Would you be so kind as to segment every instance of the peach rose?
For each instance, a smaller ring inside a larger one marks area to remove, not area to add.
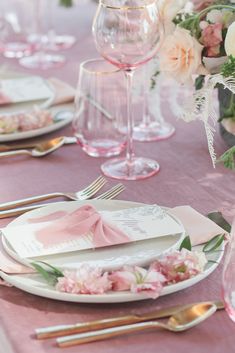
[[[203,47],[191,36],[189,31],[181,28],[177,27],[173,34],[167,36],[164,41],[161,50],[159,54],[160,62],[160,70],[169,74],[177,80],[182,83],[184,83],[191,79],[193,74],[198,74],[199,70],[202,66],[201,55]]]
[[[188,0],[177,0],[179,1],[171,0],[162,0],[158,3],[159,8],[160,16],[162,20],[165,34],[168,34],[173,32],[175,28],[175,24],[172,22],[175,17],[178,13],[185,5],[187,1]]]

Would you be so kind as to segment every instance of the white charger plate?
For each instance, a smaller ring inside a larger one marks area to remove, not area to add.
[[[49,286],[39,274],[28,274],[8,275],[0,271],[0,276],[7,282],[24,291],[35,295],[62,301],[88,303],[111,303],[126,302],[149,299],[149,296],[145,293],[115,292],[111,292],[100,295],[79,295],[75,294],[58,292],[54,288]],[[171,285],[165,287],[160,295],[165,295],[180,291],[193,285],[204,279],[216,269],[222,258],[224,250],[224,244],[215,252],[209,255],[209,259],[213,262],[209,262],[203,272],[190,279]],[[28,218],[42,216],[61,209],[72,210],[83,204],[88,203],[87,201],[77,201],[73,202],[65,202],[35,210],[27,213],[16,219],[8,225],[9,227],[26,223]],[[110,259],[115,260],[116,265],[120,264],[120,258],[122,258],[126,244],[119,246],[114,246],[112,250],[108,249],[98,249],[94,251],[93,259],[88,261],[93,264],[99,264],[103,262],[107,269],[110,269]],[[163,240],[169,237],[156,238],[156,243],[149,246],[148,241],[141,242],[145,252],[149,255],[149,250],[151,255],[148,258],[148,263],[159,257],[159,255],[170,250],[178,247],[185,235],[184,230],[180,236],[175,241],[170,247],[167,240],[166,246],[159,251],[157,240]],[[92,200],[88,202],[93,205],[98,209],[109,209],[115,210],[132,207],[143,206],[143,204],[125,201]],[[67,254],[61,257],[53,256],[47,256],[39,259],[62,268],[68,267],[73,268],[75,264],[74,261],[78,254],[76,251],[72,256]],[[130,246],[126,254],[129,258],[130,264],[136,264],[140,265],[146,261],[145,256],[143,262],[143,249],[136,248],[136,243],[126,245]],[[8,254],[18,261],[24,264],[28,264],[27,260],[21,260],[2,236],[3,245]],[[105,259],[97,256],[100,251],[102,255],[108,255]],[[121,248],[121,255],[116,253],[117,248]],[[153,246],[157,246],[156,253],[153,254]],[[202,246],[198,246],[194,249],[201,250]],[[140,259],[137,255],[140,250]]]

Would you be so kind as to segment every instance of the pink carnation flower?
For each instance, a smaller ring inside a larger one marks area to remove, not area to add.
[[[102,294],[106,292],[111,289],[111,282],[108,277],[108,273],[106,272],[103,273],[101,269],[92,267],[88,265],[83,265],[75,271],[64,271],[64,277],[59,277],[55,288],[59,291],[76,294]]]
[[[112,282],[112,290],[117,291],[129,290],[134,293],[146,292],[153,298],[157,298],[160,294],[163,288],[163,284],[166,280],[164,275],[158,272],[153,269],[149,270],[137,266],[133,267],[125,267],[121,270],[112,272],[109,276],[109,278]]]
[[[150,269],[153,269],[163,274],[166,278],[168,283],[174,283],[182,281],[190,278],[194,276],[203,271],[204,267],[207,262],[206,258],[204,253],[192,252],[185,249],[180,250],[182,251],[176,251],[153,263],[150,267]]]
[[[207,56],[212,57],[212,56],[216,56],[219,54],[220,50],[220,45],[223,40],[222,35],[222,25],[221,23],[217,23],[215,24],[209,24],[202,30],[201,41],[203,44],[207,49]]]
[[[192,0],[192,1],[194,5],[194,7],[196,11],[200,11],[204,9],[209,6],[213,5],[214,1],[215,0]]]

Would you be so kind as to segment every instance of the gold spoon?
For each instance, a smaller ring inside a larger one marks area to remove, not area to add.
[[[59,148],[64,144],[65,139],[62,135],[62,137],[55,138],[38,144],[31,150],[27,150],[25,149],[13,151],[4,152],[0,153],[0,158],[11,156],[20,155],[29,155],[33,157],[42,157],[48,154],[53,152]]]
[[[170,331],[177,332],[183,331],[191,328],[205,320],[215,312],[217,308],[215,304],[209,302],[207,303],[200,303],[179,311],[172,315],[166,323],[155,321],[142,322],[137,324],[127,325],[111,328],[83,333],[74,335],[66,336],[57,339],[57,344],[61,347],[66,347],[105,339],[120,335],[153,328],[162,328]]]
[[[5,152],[13,150],[24,149],[32,149],[40,143],[40,144],[46,142],[50,142],[51,139],[43,140],[35,142],[31,141],[23,143],[15,144],[0,144],[0,152]],[[76,137],[70,136],[61,136],[59,137],[64,137],[64,144],[72,144],[77,143],[77,141]],[[54,141],[54,138],[53,139]]]

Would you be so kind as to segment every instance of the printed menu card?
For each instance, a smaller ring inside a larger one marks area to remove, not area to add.
[[[114,211],[98,211],[92,206],[88,204],[71,211],[62,210],[48,213],[39,217],[30,218],[22,225],[9,226],[1,230],[2,234],[7,240],[18,255],[23,258],[55,254],[115,245],[130,242],[141,241],[153,238],[182,233],[184,227],[179,223],[163,209],[156,205],[150,205]]]

